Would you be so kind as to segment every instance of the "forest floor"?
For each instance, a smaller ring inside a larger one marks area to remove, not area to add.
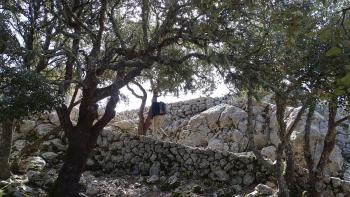
[[[156,181],[152,180],[153,177],[136,175],[129,175],[123,174],[120,169],[119,172],[107,173],[99,171],[88,171],[84,172],[80,180],[81,186],[81,196],[96,197],[150,197],[205,197],[210,196],[214,197],[225,196],[235,196],[240,197],[252,192],[254,188],[248,190],[237,192],[241,188],[236,188],[229,184],[219,182],[215,182],[208,179],[196,179],[189,177],[184,178],[180,175],[175,175],[168,177],[162,176]],[[0,194],[1,197],[11,196],[22,197],[32,196],[39,197],[49,196],[50,187],[51,188],[57,176],[57,170],[53,168],[49,169],[45,169],[40,172],[30,171],[23,175],[13,175],[9,180],[0,182],[0,188],[6,193]]]

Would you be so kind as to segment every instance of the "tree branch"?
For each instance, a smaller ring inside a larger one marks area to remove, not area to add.
[[[93,133],[99,132],[114,118],[115,114],[115,109],[116,105],[119,100],[119,92],[117,91],[118,92],[113,92],[113,94],[110,98],[106,106],[106,109],[104,114],[101,119],[100,119],[95,123],[91,129],[92,129]]]
[[[66,106],[67,105],[62,104],[61,106],[56,108],[56,111],[60,121],[60,123],[67,137],[71,135],[70,131],[71,132],[74,126],[73,125],[69,115],[70,114]]]
[[[71,111],[75,105],[74,105],[77,94],[79,90],[79,86],[77,85],[76,84],[74,92],[71,99],[68,109],[68,112],[70,115]]]
[[[337,126],[343,122],[347,120],[350,120],[350,115],[346,116],[340,119],[335,122],[335,126]]]
[[[66,1],[67,0],[61,0],[63,6],[65,10],[66,10],[70,17],[72,17],[77,24],[75,25],[78,25],[82,27],[91,37],[94,40],[96,40],[97,36],[92,30],[77,17],[72,11]]]
[[[127,83],[127,89],[136,97],[140,99],[144,98],[140,95],[138,95]]]

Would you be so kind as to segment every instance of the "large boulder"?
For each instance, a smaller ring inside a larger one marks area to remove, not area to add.
[[[182,130],[179,136],[179,142],[191,146],[201,146],[221,150],[228,150],[228,146],[223,144],[225,143],[238,141],[243,138],[243,134],[239,130],[235,130],[232,132],[225,132],[221,129],[232,127],[233,125],[238,123],[240,118],[245,118],[246,116],[242,110],[237,107],[221,104],[210,108],[192,117],[189,121],[186,130]]]
[[[186,145],[200,147],[205,147],[222,151],[241,152],[246,151],[248,140],[246,133],[247,126],[247,112],[240,107],[226,104],[221,104],[210,108],[192,117],[188,122],[187,128],[180,132],[178,142]],[[254,139],[259,148],[263,147],[268,144],[269,136],[263,133],[263,127],[264,121],[261,116],[257,116],[258,120],[254,121],[254,126],[255,130],[258,130],[259,135],[256,135]],[[262,111],[263,107],[259,106],[254,108],[253,112],[258,113]]]
[[[219,121],[220,125],[221,128],[225,128],[233,126],[238,126],[238,124],[246,119],[248,115],[247,114],[245,111],[240,108],[235,106],[225,105],[225,107],[221,114]]]
[[[315,112],[312,122],[311,126],[310,135],[310,145],[311,151],[315,166],[318,162],[321,156],[323,149],[324,141],[327,131],[327,119],[319,113]],[[306,121],[306,113],[304,113],[297,125],[292,132],[290,139],[297,162],[306,168],[306,164],[304,158],[304,132]],[[336,145],[333,151],[330,156],[330,162],[327,167],[326,174],[336,176],[340,170],[342,170],[343,163],[343,159],[340,148]],[[271,143],[277,146],[280,142],[278,135],[278,126],[275,113],[272,114],[270,125],[271,127],[270,139]],[[287,109],[285,121],[286,121],[287,129],[291,127],[297,115],[301,108],[289,108]]]
[[[194,146],[206,147],[223,151],[241,152],[246,151],[248,137],[246,132],[247,126],[247,113],[244,106],[221,104],[210,108],[192,117],[189,121],[186,129],[182,130],[179,135],[179,142],[187,145]],[[276,116],[276,106],[272,104],[257,104],[253,109],[254,142],[257,148],[261,150],[264,156],[275,161],[275,148],[280,142],[278,134],[279,128]],[[319,161],[323,146],[323,142],[327,131],[327,118],[315,111],[312,123],[310,141],[312,155],[315,163]],[[292,144],[294,153],[299,164],[306,166],[303,153],[304,135],[305,122],[306,118],[306,112],[292,132],[290,140]],[[327,168],[327,174],[336,175],[342,169],[343,159],[340,149],[336,146],[331,155],[331,162]],[[294,108],[288,106],[284,115],[288,130],[291,127],[301,107]]]
[[[220,125],[220,119],[221,113],[225,110],[226,106],[224,105],[217,105],[201,113],[199,116],[200,119],[205,119],[205,122],[209,129],[214,130],[214,129],[218,129]],[[190,121],[189,125],[191,123],[191,119]]]

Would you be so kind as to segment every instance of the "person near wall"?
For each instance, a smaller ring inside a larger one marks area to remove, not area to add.
[[[151,110],[152,124],[152,131],[160,133],[161,131],[164,135],[168,136],[167,135],[162,128],[164,117],[164,116],[166,113],[166,104],[163,102],[157,102],[157,97],[153,97],[152,100]]]

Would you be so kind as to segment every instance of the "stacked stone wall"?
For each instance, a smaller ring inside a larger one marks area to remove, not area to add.
[[[123,169],[131,173],[136,174],[151,175],[150,171],[157,166],[160,170],[160,176],[167,175],[172,175],[176,173],[184,174],[191,177],[206,177],[213,180],[229,182],[234,185],[238,185],[242,187],[246,187],[254,185],[258,183],[266,182],[271,176],[270,172],[264,169],[257,160],[250,152],[242,154],[238,154],[190,147],[175,143],[160,141],[147,137],[124,133],[120,133],[107,130],[104,130],[98,139],[97,146],[93,157],[105,170]]]
[[[195,148],[175,143],[161,141],[146,137],[125,133],[121,133],[109,130],[104,130],[99,137],[94,153],[93,158],[103,169],[112,171],[117,169],[133,174],[152,175],[152,173],[159,171],[159,176],[167,176],[177,174],[181,174],[189,177],[208,178],[215,181],[221,181],[229,183],[235,188],[246,188],[254,186],[260,183],[265,183],[268,181],[274,181],[273,172],[266,170],[258,161],[254,155],[250,152],[240,154],[206,149]],[[350,196],[350,182],[334,177],[325,177],[321,186],[323,188],[325,196],[342,196],[340,197]],[[306,177],[307,172],[296,172],[299,186],[307,188],[308,184]]]
[[[161,100],[161,101],[166,103],[167,105],[167,115],[169,115],[169,119],[173,121],[175,121],[181,119],[187,119],[216,105],[218,105],[224,103],[229,103],[231,100],[231,95],[225,95],[227,96],[211,98],[213,97],[202,97],[194,99],[183,101],[176,102],[172,103],[167,103],[166,100]],[[129,110],[121,112],[119,112],[116,116],[115,120],[137,119],[138,117],[138,109],[133,109],[135,110]],[[149,111],[148,110],[148,107],[147,106],[145,112]]]

